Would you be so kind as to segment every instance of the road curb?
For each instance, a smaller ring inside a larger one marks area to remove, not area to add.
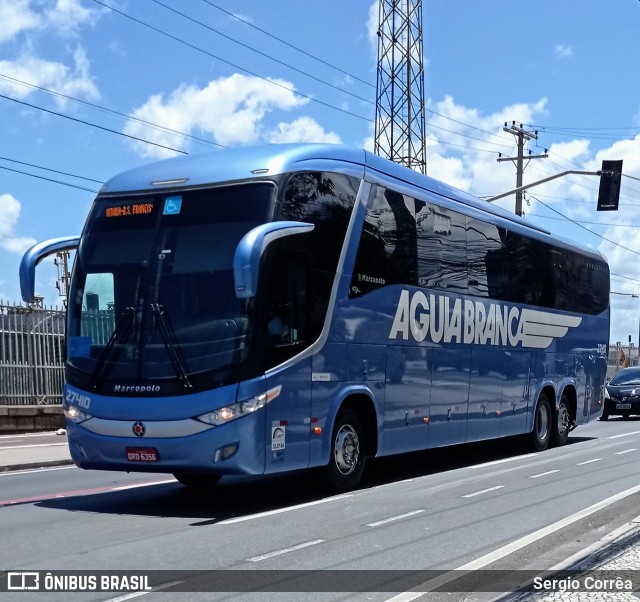
[[[63,459],[61,460],[43,461],[35,462],[14,464],[5,466],[0,466],[0,473],[11,472],[20,470],[24,470],[71,465],[75,463],[70,459]]]

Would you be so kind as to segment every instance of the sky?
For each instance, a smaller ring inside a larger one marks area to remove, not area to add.
[[[257,144],[285,142],[332,142],[373,150],[377,48],[378,4],[368,0],[59,0],[0,0],[0,301],[19,302],[18,266],[23,252],[37,241],[80,233],[93,198],[103,182],[121,171],[162,158]],[[538,135],[525,148],[536,156],[548,150],[548,159],[530,159],[524,173],[525,185],[567,170],[597,171],[604,159],[623,160],[622,188],[618,212],[596,212],[598,178],[574,174],[528,190],[523,219],[561,237],[604,252],[611,266],[611,341],[637,344],[640,331],[640,115],[639,39],[640,0],[539,0],[532,2],[505,0],[422,0],[423,50],[428,175],[485,198],[515,189],[516,170],[512,162],[496,159],[516,155],[515,137],[502,129],[513,122]],[[49,305],[60,305],[54,265],[49,260],[41,265],[35,287]],[[514,196],[496,202],[512,212]]]

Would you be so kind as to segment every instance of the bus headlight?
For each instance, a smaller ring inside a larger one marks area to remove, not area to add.
[[[215,426],[220,426],[241,417],[252,413],[266,405],[280,394],[282,386],[278,386],[258,396],[232,404],[225,406],[221,408],[195,417],[196,420]]]
[[[78,407],[74,405],[64,406],[64,413],[67,419],[73,422],[78,424],[90,419],[91,415],[85,412]]]

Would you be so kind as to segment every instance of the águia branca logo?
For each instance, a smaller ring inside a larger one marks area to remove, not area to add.
[[[518,307],[514,305],[495,303],[485,303],[479,300],[456,299],[443,295],[429,294],[419,291],[412,293],[404,289],[400,295],[396,312],[388,339],[413,340],[417,342],[430,341],[436,343],[458,343],[545,349],[550,346],[554,339],[564,337],[569,329],[580,325],[582,317],[563,315],[541,310]]]

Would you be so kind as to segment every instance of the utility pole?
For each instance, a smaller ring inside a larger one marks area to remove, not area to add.
[[[58,278],[56,282],[56,287],[58,290],[59,294],[63,299],[63,305],[66,309],[68,302],[68,298],[70,277],[70,273],[68,268],[68,264],[70,253],[68,250],[64,250],[56,253],[54,260],[54,263],[58,270]]]
[[[509,127],[506,122],[502,130],[512,134],[516,137],[518,150],[517,157],[504,157],[500,154],[497,162],[508,161],[515,161],[516,167],[516,189],[520,189],[523,185],[524,159],[524,145],[525,141],[534,140],[538,139],[537,131],[531,132],[524,129],[522,123],[517,127],[514,120]],[[523,190],[517,190],[516,197],[515,213],[519,216],[523,215],[522,210]],[[538,158],[547,158],[548,156],[546,149],[543,155],[527,155],[527,160]]]

